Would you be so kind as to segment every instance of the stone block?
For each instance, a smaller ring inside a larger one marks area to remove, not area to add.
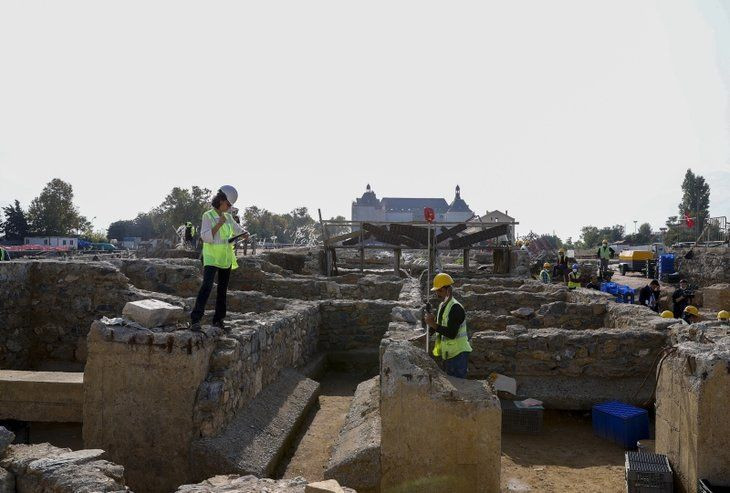
[[[424,350],[404,341],[391,341],[384,344],[381,368],[381,492],[421,492],[464,491],[490,493],[500,490],[501,412],[499,401],[486,382],[447,377]]]
[[[0,457],[2,457],[5,451],[10,444],[12,444],[15,438],[15,435],[4,427],[0,426]]]
[[[381,470],[380,461],[381,441],[380,394],[380,377],[377,376],[358,385],[344,423],[334,447],[331,458],[324,473],[325,478],[334,479],[343,484],[353,488],[360,493],[375,493],[379,491]]]
[[[699,479],[708,479],[711,483],[724,485],[730,477],[730,449],[727,445],[730,440],[730,416],[727,397],[730,393],[730,336],[726,336],[709,343],[684,342],[675,347],[675,351],[664,360],[657,371],[656,408],[656,452],[667,455],[673,467],[680,492],[695,492]]]
[[[724,283],[716,284],[702,289],[703,293],[703,307],[715,311],[726,310],[730,311],[730,284]]]
[[[147,328],[151,328],[173,324],[180,320],[184,315],[182,308],[162,301],[150,299],[129,302],[125,305],[122,313],[124,317],[129,319]]]
[[[80,372],[55,372],[4,370],[0,370],[0,419],[12,419],[24,421],[61,422],[81,422],[83,418],[83,382],[84,374]]]
[[[0,468],[0,493],[16,493],[15,483],[15,479],[14,475],[10,472],[3,468]]]
[[[328,480],[306,484],[305,493],[346,493],[336,480]]]

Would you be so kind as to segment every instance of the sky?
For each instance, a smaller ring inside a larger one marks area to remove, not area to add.
[[[77,208],[100,229],[158,205],[173,187],[236,185],[240,207],[255,205],[282,213],[304,205],[315,215],[350,217],[351,203],[370,183],[378,196],[453,198],[456,184],[473,211],[506,210],[519,221],[518,235],[533,231],[577,239],[582,226],[622,224],[632,233],[634,220],[658,228],[676,212],[687,167],[709,179],[712,216],[730,215],[730,2],[725,0],[614,0],[436,1],[428,0],[345,2],[340,0],[278,1],[75,1],[53,2],[0,0],[0,206],[18,199],[25,208],[55,176],[73,184]]]

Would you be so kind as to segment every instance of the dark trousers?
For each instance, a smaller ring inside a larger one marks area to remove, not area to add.
[[[444,365],[447,375],[463,379],[467,378],[468,368],[468,360],[469,352],[465,351],[457,355],[444,361]]]
[[[217,272],[218,277],[217,282],[217,292],[215,310],[213,318],[213,323],[221,321],[226,317],[226,296],[231,272],[231,268],[223,269],[213,266],[205,266],[203,274],[203,283],[197,296],[195,306],[191,314],[191,323],[199,323],[204,314],[205,307],[211,292],[214,280]]]

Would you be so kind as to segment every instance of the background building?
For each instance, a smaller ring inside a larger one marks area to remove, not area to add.
[[[78,238],[72,237],[48,236],[39,236],[37,237],[24,237],[24,245],[35,245],[55,247],[67,247],[70,249],[78,249]]]
[[[436,221],[445,222],[460,222],[469,220],[475,215],[466,202],[461,198],[460,187],[456,186],[454,199],[450,204],[443,198],[421,198],[387,197],[379,200],[368,183],[365,193],[352,203],[352,221],[393,222],[408,222],[424,220],[423,212],[426,207],[432,208],[436,215]]]

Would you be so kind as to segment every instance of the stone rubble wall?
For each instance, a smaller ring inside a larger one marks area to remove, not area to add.
[[[567,301],[565,293],[563,291],[552,293],[535,293],[515,291],[499,291],[495,292],[480,294],[472,293],[458,293],[454,296],[463,304],[467,312],[475,310],[489,311],[496,315],[507,315],[512,311],[521,308],[529,308],[533,310],[537,310],[543,305],[556,301]]]
[[[131,492],[125,485],[124,468],[107,460],[105,452],[97,449],[73,451],[67,448],[58,448],[47,443],[30,445],[10,445],[0,457],[0,493],[65,493],[94,492]]]
[[[473,334],[471,341],[473,351],[470,356],[470,377],[485,378],[494,371],[518,379],[522,376],[550,376],[614,378],[643,376],[650,372],[656,355],[668,344],[668,334],[657,331],[650,331],[639,328],[574,330],[553,328],[529,330],[521,326],[512,326],[505,332],[478,332]]]
[[[687,279],[690,284],[706,287],[714,284],[723,283],[730,283],[730,248],[726,247],[719,247],[715,248],[697,248],[693,250],[694,255],[692,259],[684,259],[685,250],[675,252],[675,269],[680,272],[682,277]]]
[[[377,350],[381,340],[391,320],[391,312],[398,302],[377,300],[371,301],[329,300],[320,303],[321,323],[319,343],[320,350],[325,351]]]
[[[194,432],[197,437],[208,437],[220,433],[240,409],[244,407],[266,386],[276,380],[281,370],[306,365],[317,350],[321,320],[319,307],[313,303],[298,302],[290,304],[286,310],[233,318],[228,324],[232,330],[216,341],[210,360],[207,376],[198,389],[194,413]]]
[[[542,305],[537,311],[526,308],[515,310],[509,315],[496,315],[486,311],[468,311],[467,316],[468,329],[471,333],[482,331],[504,331],[511,325],[524,325],[530,329],[547,328],[561,328],[577,330],[596,329],[604,327],[604,320],[607,309],[605,304],[587,304],[569,303],[558,301]]]
[[[696,491],[698,479],[707,479],[713,484],[725,485],[730,477],[730,449],[727,442],[730,437],[730,414],[728,410],[728,396],[730,392],[730,336],[719,336],[718,332],[725,329],[716,325],[717,330],[709,340],[704,330],[681,338],[690,341],[680,343],[663,361],[657,370],[656,409],[656,452],[667,455],[674,470],[676,491],[687,493]],[[703,342],[694,342],[695,338]],[[678,331],[686,330],[686,326]]]
[[[175,493],[341,493],[358,493],[354,490],[337,484],[323,485],[319,483],[308,483],[305,479],[300,477],[276,480],[265,478],[261,479],[251,475],[244,476],[232,475],[223,475],[214,477],[197,484],[182,485]]]
[[[86,336],[92,321],[101,316],[115,316],[120,314],[126,302],[141,299],[140,294],[116,268],[107,262],[19,260],[0,264],[0,321],[0,367],[10,369],[32,369],[36,364],[50,360],[83,363],[85,359]]]

